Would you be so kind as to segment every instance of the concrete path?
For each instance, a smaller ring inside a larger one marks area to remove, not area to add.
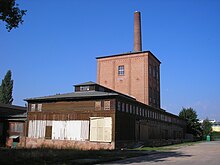
[[[179,149],[167,152],[158,153],[150,155],[132,158],[127,159],[119,161],[111,162],[107,163],[110,164],[129,164],[136,165],[134,164],[151,165],[220,165],[220,141],[215,141],[217,142],[207,142],[196,144],[192,146],[188,146],[179,148]]]

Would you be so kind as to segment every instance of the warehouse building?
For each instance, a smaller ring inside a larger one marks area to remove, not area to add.
[[[140,12],[134,12],[134,48],[133,52],[97,57],[97,83],[91,82],[75,85],[75,91],[71,93],[25,99],[28,103],[28,113],[26,147],[44,147],[67,148],[92,149],[113,149],[127,147],[139,143],[151,146],[157,146],[180,142],[184,139],[186,123],[177,116],[167,112],[161,108],[160,99],[160,65],[161,63],[153,53],[149,51],[142,51],[141,28],[141,20]]]

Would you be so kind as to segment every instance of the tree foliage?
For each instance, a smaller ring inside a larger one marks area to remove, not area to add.
[[[0,103],[7,104],[12,104],[13,100],[12,94],[13,88],[13,80],[11,78],[12,74],[10,70],[6,73],[6,74],[3,80],[2,79],[2,83],[0,87]]]
[[[211,134],[212,128],[212,124],[208,119],[207,117],[203,122],[202,125],[203,135],[206,136]]]
[[[179,116],[179,117],[186,120],[187,124],[186,132],[191,134],[195,136],[196,137],[200,137],[202,136],[202,132],[201,125],[198,121],[199,121],[197,117],[197,114],[195,110],[192,109],[194,108],[184,108],[180,111]]]
[[[26,10],[21,10],[18,8],[18,4],[15,3],[15,0],[0,0],[0,20],[1,20],[6,23],[6,29],[8,29],[8,31],[11,31],[11,29],[16,28],[21,24],[23,23],[23,21],[22,17],[26,14]]]

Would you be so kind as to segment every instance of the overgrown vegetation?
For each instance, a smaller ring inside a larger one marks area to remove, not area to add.
[[[60,164],[64,165],[73,164],[83,164],[100,163],[117,160],[124,159],[132,157],[140,156],[149,154],[150,153],[160,151],[158,152],[164,151],[168,151],[177,149],[181,147],[193,145],[199,142],[191,142],[189,143],[185,143],[167,146],[161,147],[146,147],[129,150],[104,150],[86,151],[70,149],[14,149],[0,149],[0,164],[8,165],[12,165],[17,164],[15,165],[24,164],[34,164],[32,165],[41,164]]]
[[[123,159],[131,157],[140,156],[146,154],[146,152],[134,151],[122,151],[118,150],[114,151],[106,150],[91,151],[87,151],[68,149],[70,150],[62,149],[3,149],[1,150],[0,151],[0,164],[8,165],[29,164],[35,165],[38,164],[63,164],[61,165],[68,164],[86,164],[110,161]]]

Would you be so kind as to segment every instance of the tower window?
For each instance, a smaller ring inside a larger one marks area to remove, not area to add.
[[[122,66],[118,66],[118,75],[121,75],[119,76],[124,75],[124,65],[120,65]]]

